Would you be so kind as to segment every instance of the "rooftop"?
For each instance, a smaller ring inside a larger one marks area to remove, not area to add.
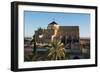
[[[54,24],[58,25],[55,21],[52,22],[48,24],[51,25],[56,25]]]
[[[59,29],[62,30],[79,30],[79,26],[60,26]]]

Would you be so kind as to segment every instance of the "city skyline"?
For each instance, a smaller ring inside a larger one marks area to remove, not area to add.
[[[32,37],[34,33],[34,31],[41,27],[41,28],[46,29],[49,23],[51,23],[53,21],[57,22],[60,26],[79,26],[80,33],[80,37],[90,37],[90,15],[89,14],[77,13],[68,13],[54,12],[36,12],[32,11],[34,12],[30,11],[24,11],[24,31],[25,31],[24,35],[25,33],[24,37]]]

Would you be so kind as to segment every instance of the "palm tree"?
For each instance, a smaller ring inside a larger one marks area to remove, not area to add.
[[[62,44],[60,40],[53,40],[50,44],[51,47],[49,48],[48,55],[47,57],[51,60],[58,60],[65,59],[65,51],[64,46],[63,42]]]

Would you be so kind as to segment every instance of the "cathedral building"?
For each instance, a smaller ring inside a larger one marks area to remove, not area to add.
[[[39,28],[39,29],[35,31],[35,39],[37,44],[40,45],[46,45],[50,43],[53,39],[56,39],[61,40],[62,43],[64,43],[66,50],[68,48],[75,49],[79,49],[79,38],[80,40],[79,35],[79,26],[60,26],[60,24],[59,24],[54,21],[50,23],[49,23],[47,27],[47,29],[45,29]],[[67,43],[69,46],[66,47]]]
[[[49,50],[45,47],[47,46],[55,39],[62,41],[60,42],[64,44],[65,52],[66,55],[70,55],[68,57],[68,59],[89,59],[90,57],[90,38],[82,38],[80,37],[79,26],[60,26],[60,24],[59,24],[54,21],[50,23],[49,23],[47,27],[48,28],[43,29],[41,28],[37,28],[39,29],[35,30],[34,39],[36,46],[36,50],[38,54],[39,57],[43,57],[43,59],[45,59],[47,55],[48,52],[46,51]],[[26,49],[28,44],[29,44],[28,40],[30,39],[25,39],[24,46],[26,46]],[[34,45],[30,46],[33,47],[33,46]],[[28,50],[24,51],[27,52],[27,51]]]

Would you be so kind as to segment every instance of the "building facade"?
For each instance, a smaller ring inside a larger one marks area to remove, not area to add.
[[[69,54],[69,59],[78,59],[82,58],[80,59],[84,58],[82,55],[82,50],[80,48],[80,43],[79,30],[79,26],[60,26],[59,24],[54,21],[50,23],[49,23],[47,27],[47,29],[45,29],[39,28],[39,29],[35,31],[35,38],[37,45],[44,45],[42,46],[46,45],[50,44],[49,43],[55,39],[59,40],[64,44],[65,50],[66,55]]]
[[[54,21],[50,23],[49,23],[47,27],[47,29],[45,29],[39,28],[39,29],[35,31],[35,35],[36,43],[39,45],[40,44],[44,45],[42,44],[46,45],[49,44],[52,40],[56,39],[61,40],[62,44],[63,42],[66,48],[76,49],[79,49],[79,26],[61,26],[57,23]]]

